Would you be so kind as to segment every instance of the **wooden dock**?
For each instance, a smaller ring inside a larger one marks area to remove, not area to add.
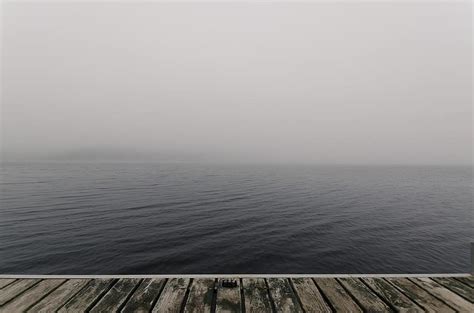
[[[345,275],[331,277],[309,276],[276,277],[262,276],[225,277],[219,274],[219,277],[199,276],[165,277],[161,276],[111,277],[88,278],[82,277],[19,277],[0,278],[0,312],[194,312],[396,312],[474,312],[474,276],[457,276],[453,277],[437,276],[380,277]]]

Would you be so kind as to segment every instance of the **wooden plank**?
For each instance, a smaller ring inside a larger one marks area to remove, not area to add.
[[[263,278],[246,278],[242,280],[245,305],[246,312],[254,313],[265,312],[271,313],[272,309],[265,281]]]
[[[0,305],[3,305],[17,296],[32,286],[40,281],[40,279],[20,279],[2,289],[0,293]]]
[[[187,301],[185,307],[184,312],[188,313],[211,312],[212,302],[214,290],[215,280],[213,279],[194,279],[191,286]]]
[[[97,303],[90,311],[92,313],[107,312],[115,311],[119,310],[128,298],[128,297],[140,283],[141,279],[135,278],[123,278],[113,285],[113,286]]]
[[[0,312],[23,312],[40,300],[60,285],[66,280],[62,279],[46,279],[33,286],[22,294],[22,296],[15,298],[0,308]]]
[[[295,290],[298,297],[304,310],[308,312],[332,312],[330,307],[325,301],[314,282],[311,278],[295,278],[291,280]]]
[[[352,312],[363,312],[361,308],[358,305],[336,279],[332,278],[318,278],[314,279],[316,283],[330,302],[337,312],[345,312],[343,311]]]
[[[60,308],[58,312],[81,312],[85,311],[96,301],[104,294],[107,292],[110,287],[117,280],[111,279],[93,279],[88,282],[86,286],[82,289],[73,297],[65,303],[65,305]]]
[[[190,280],[191,279],[179,278],[173,278],[168,281],[165,286],[152,312],[170,312],[168,313],[174,312],[179,313],[183,303]]]
[[[431,294],[437,297],[441,300],[446,303],[453,308],[460,312],[474,312],[474,305],[468,301],[443,286],[432,280],[428,278],[416,278],[412,280],[414,283],[428,291]]]
[[[454,310],[438,299],[411,281],[406,278],[387,278],[386,280],[390,282],[400,290],[407,296],[412,300],[429,312],[454,312]]]
[[[90,281],[87,279],[72,279],[65,282],[65,283],[48,295],[38,303],[32,307],[29,311],[38,313],[43,312],[47,313],[56,311],[58,309],[63,305],[74,295]]]
[[[166,283],[166,279],[155,279],[147,278],[149,279],[144,279],[128,301],[127,302],[121,312],[123,313],[140,312],[149,312],[151,309],[155,300],[158,298],[160,293],[163,288],[164,284]]]
[[[470,277],[456,277],[455,279],[467,285],[472,288],[474,288],[474,280],[473,276],[468,276]]]
[[[356,278],[344,278],[339,280],[349,293],[352,294],[359,304],[365,311],[372,312],[392,312],[391,308],[388,306],[361,281]]]
[[[438,278],[434,278],[432,279],[449,289],[455,293],[468,300],[471,302],[474,302],[474,289],[469,287],[457,280],[453,278],[447,277],[440,277]]]
[[[218,313],[222,312],[223,313],[242,312],[242,308],[240,290],[240,282],[238,278],[234,278],[237,282],[237,287],[223,287],[222,284],[223,279],[219,279],[217,287],[216,304],[216,312]]]
[[[7,286],[15,281],[17,279],[0,279],[0,289],[1,289]]]
[[[237,280],[237,287],[223,287],[220,283],[223,279],[216,284],[214,279],[170,279],[165,285],[165,279],[78,279],[65,280],[61,279],[0,279],[0,312],[55,312],[59,307],[59,312],[84,312],[92,308],[91,312],[117,311],[128,312],[149,312],[153,306],[153,312],[211,312],[215,295],[216,312],[243,312],[244,306],[247,312],[294,312],[323,312],[328,312],[332,309],[344,312],[359,312],[363,309],[369,312],[386,312],[392,309],[402,312],[420,312],[424,310],[431,312],[474,312],[474,304],[469,300],[473,298],[472,277],[398,278],[368,278],[336,278],[297,278],[290,280],[283,278],[270,278],[266,280],[262,278],[245,278],[241,281]]]
[[[277,313],[299,313],[303,312],[293,292],[290,284],[288,279],[282,278],[271,278],[267,279],[269,291]]]
[[[382,298],[394,308],[395,308],[397,312],[424,312],[424,310],[402,293],[394,286],[383,279],[379,278],[364,278],[363,281],[368,285]]]

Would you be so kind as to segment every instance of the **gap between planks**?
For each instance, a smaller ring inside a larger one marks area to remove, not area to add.
[[[431,309],[429,301],[433,303],[440,302],[448,308],[462,312],[466,308],[468,313],[473,300],[466,297],[473,291],[471,276],[464,275],[445,278],[438,283],[438,276],[428,278],[419,276],[415,278],[407,276],[400,277],[368,278],[364,276],[335,278],[331,277],[310,276],[312,278],[286,278],[281,281],[288,283],[295,300],[293,304],[295,312],[311,311],[313,307],[321,308],[329,312],[335,311],[335,303],[327,292],[327,285],[324,289],[318,282],[318,278],[328,280],[336,287],[346,292],[361,310],[370,310],[372,305],[397,311],[396,305],[390,302],[384,294],[377,290],[364,278],[374,280],[388,284],[395,290],[411,301],[417,306],[427,309]],[[279,299],[275,299],[273,279],[282,279],[277,277],[257,277],[252,274],[252,278],[237,278],[239,285],[236,291],[239,298],[234,298],[237,305],[230,312],[252,312],[250,298],[257,296],[264,300],[263,306],[267,312],[280,312],[280,308],[277,304]],[[190,297],[194,297],[193,285],[202,280],[202,277],[186,279],[180,275],[181,279],[173,278],[164,280],[160,290],[155,296],[150,309],[156,309],[166,287],[172,282],[177,286],[170,286],[175,289],[168,290],[168,296],[172,296],[176,289],[180,294],[176,297],[171,297],[174,302],[169,307],[169,312],[195,312],[187,307],[190,301]],[[113,280],[107,288],[100,290],[99,294],[89,305],[85,310],[92,310],[107,297],[113,298],[112,291],[123,296],[116,308],[119,312],[127,305],[144,281],[143,279],[130,279],[122,278]],[[212,301],[205,309],[210,312],[228,312],[221,309],[222,301],[218,303],[219,293],[227,290],[218,284],[219,280],[214,277],[212,285],[206,287],[208,291],[207,297]],[[33,283],[25,285],[23,289],[16,290],[17,294],[2,305],[0,312],[3,312],[2,308],[25,295],[45,280],[38,280]],[[71,280],[65,280],[41,295],[36,295],[34,302],[23,304],[26,309],[32,308]],[[2,291],[15,290],[15,284],[19,285],[24,280],[11,278],[0,285],[0,295]],[[244,288],[255,288],[246,282],[254,282],[265,292],[253,293]],[[73,294],[66,302],[71,300],[93,281],[93,278]],[[125,290],[120,291],[119,281],[129,282]],[[413,299],[413,290],[419,290],[424,296]],[[465,300],[459,305],[452,300],[461,299]],[[114,290],[115,285],[119,290]],[[402,281],[402,285],[396,283]],[[435,290],[429,286],[435,286]]]

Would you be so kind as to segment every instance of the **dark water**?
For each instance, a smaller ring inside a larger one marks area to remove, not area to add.
[[[1,169],[0,252],[0,273],[70,274],[259,273],[401,273],[470,272],[470,241],[472,237],[472,173],[470,167],[342,167],[218,165],[122,164],[3,164]]]

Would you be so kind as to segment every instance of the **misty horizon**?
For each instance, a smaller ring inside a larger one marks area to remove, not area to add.
[[[472,164],[472,32],[469,0],[453,3],[234,3],[51,3],[3,3],[2,106],[2,161],[37,160],[104,160],[239,163],[370,164]]]
[[[2,163],[31,162],[47,163],[54,162],[66,163],[70,162],[74,163],[79,162],[91,163],[95,162],[104,163],[157,163],[168,164],[172,163],[207,164],[219,164],[223,165],[227,164],[270,165],[303,165],[326,166],[417,166],[466,166],[471,167],[472,163],[430,163],[426,162],[422,163],[409,162],[405,163],[387,162],[374,162],[326,161],[320,162],[275,160],[239,157],[232,156],[224,153],[217,153],[211,156],[204,153],[200,154],[194,151],[188,153],[177,150],[159,151],[143,150],[137,151],[132,148],[110,147],[99,147],[86,147],[64,151],[55,151],[47,153],[34,155],[3,155],[1,159]]]
[[[0,312],[136,312],[305,312],[472,311],[473,200],[472,1],[393,0],[258,0],[176,1],[30,0],[1,2],[0,252]]]

